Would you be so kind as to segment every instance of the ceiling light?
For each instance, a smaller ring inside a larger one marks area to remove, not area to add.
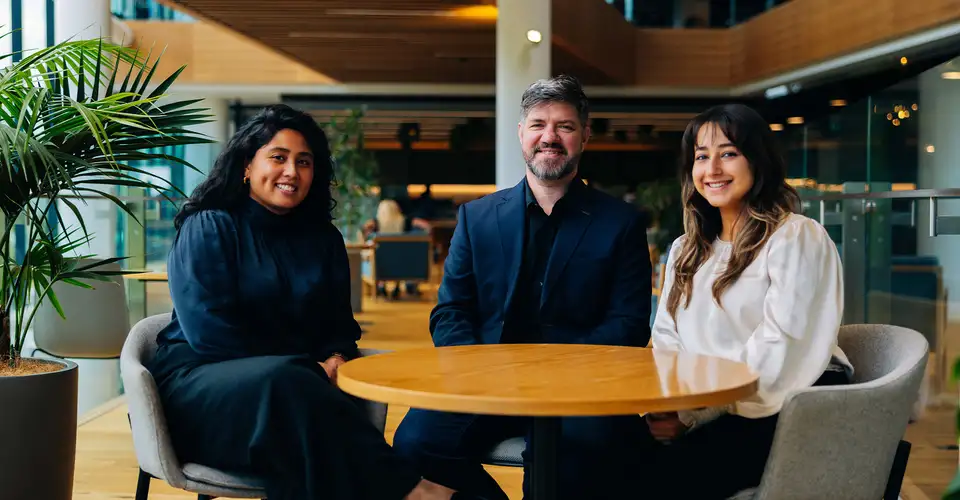
[[[941,76],[942,76],[943,79],[952,80],[960,80],[960,71],[946,71],[948,72],[943,72]]]
[[[928,144],[927,146],[926,144],[925,150],[927,153],[931,153],[931,154],[935,152],[935,148],[934,145],[930,144]]]
[[[901,57],[900,60],[901,65],[906,65],[908,62],[908,58],[904,56],[905,57]]]
[[[539,44],[542,40],[542,35],[540,31],[536,30],[528,30],[526,34],[527,40],[535,44]]]
[[[421,10],[356,8],[326,9],[325,14],[332,16],[346,16],[353,17],[357,16],[370,17],[435,17],[458,18],[474,20],[496,21],[498,13],[496,6],[487,6],[479,5],[447,9]]]
[[[800,116],[793,116],[795,117],[791,117],[787,118],[786,122],[789,124],[796,125],[803,124],[804,122],[804,118]]]
[[[783,124],[777,123],[773,123],[771,124],[770,125],[770,129],[773,131],[780,131],[784,130],[784,128]]]
[[[449,11],[451,16],[479,20],[497,20],[498,16],[498,10],[496,6],[492,5],[474,5],[456,8]]]
[[[847,105],[847,101],[843,99],[835,99],[830,101],[830,106],[835,107],[842,107]]]
[[[773,99],[781,97],[788,95],[789,91],[787,85],[781,85],[764,90],[766,99]]]

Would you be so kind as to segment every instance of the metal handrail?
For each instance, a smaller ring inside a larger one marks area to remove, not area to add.
[[[937,203],[941,199],[960,199],[960,188],[948,188],[946,189],[929,189],[898,191],[864,192],[860,193],[830,193],[813,196],[801,197],[804,208],[810,207],[810,202],[819,201],[820,207],[820,224],[827,225],[826,201],[861,200],[863,213],[867,213],[876,208],[876,202],[871,200],[885,200],[902,199],[911,201],[911,207],[909,217],[911,227],[916,226],[916,200],[928,199],[930,211],[929,233],[932,238],[942,234],[960,234],[960,216],[946,215],[939,215]]]
[[[830,201],[852,199],[913,199],[936,198],[950,199],[951,198],[960,198],[960,188],[950,188],[948,189],[928,189],[897,191],[867,192],[859,193],[830,193],[814,196],[801,197],[803,201]]]

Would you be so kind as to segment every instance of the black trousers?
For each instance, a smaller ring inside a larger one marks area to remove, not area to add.
[[[529,498],[529,474],[531,463],[531,420],[526,418],[450,413],[410,409],[395,434],[393,445],[397,452],[416,461],[425,478],[463,492],[479,496],[487,500],[507,500],[507,495],[482,466],[481,460],[498,442],[513,437],[526,436],[528,453],[524,453],[523,493]],[[559,464],[559,500],[600,500],[628,498],[631,492],[637,492],[639,484],[633,484],[640,462],[637,450],[647,426],[639,415],[620,417],[579,417],[562,419]]]
[[[647,431],[645,435],[645,442],[638,451],[643,456],[642,473],[644,477],[642,487],[633,498],[656,499],[677,499],[724,500],[743,490],[759,485],[770,453],[777,425],[778,414],[763,418],[751,419],[733,415],[725,415],[667,444],[656,441]],[[839,385],[848,383],[847,375],[843,372],[827,371],[814,385]]]
[[[369,420],[363,402],[346,395],[330,383],[322,367],[306,356],[278,356],[254,357],[207,364],[200,362],[187,343],[161,347],[150,369],[156,379],[176,452],[181,462],[193,462],[230,471],[255,473],[265,478],[269,500],[359,499],[401,500],[420,482],[420,476],[411,463],[395,454],[380,432]]]

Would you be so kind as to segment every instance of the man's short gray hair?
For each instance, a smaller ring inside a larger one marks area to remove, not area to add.
[[[523,122],[530,110],[543,103],[562,102],[572,105],[576,110],[582,126],[586,126],[589,115],[589,104],[586,96],[578,79],[568,75],[562,75],[552,78],[539,80],[528,87],[523,94],[521,100],[521,113],[520,118]]]

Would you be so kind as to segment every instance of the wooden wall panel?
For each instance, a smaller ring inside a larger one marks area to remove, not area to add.
[[[187,68],[177,81],[182,83],[228,84],[296,84],[315,83],[319,84],[336,83],[332,79],[262,45],[219,26],[203,22],[188,23],[155,21],[125,21],[133,32],[139,46],[146,51],[154,45],[154,55],[165,48],[156,79],[167,76],[185,63]]]
[[[613,6],[601,1],[565,0],[552,0],[552,13],[551,22],[553,50],[560,49],[560,56],[564,59],[574,58],[578,61],[566,62],[571,66],[585,64],[591,66],[601,73],[608,76],[611,84],[627,85],[633,82],[635,74],[632,66],[623,62],[635,60],[635,44],[631,42],[636,28],[629,24]]]
[[[275,83],[301,84],[306,83],[331,83],[333,80],[275,51],[219,26],[207,23],[194,23],[194,73],[197,82],[227,81],[262,84]]]
[[[825,61],[960,20],[960,0],[793,0],[731,29],[638,29],[636,33],[636,86],[727,87],[749,83]]]
[[[793,0],[730,30],[731,46],[735,47],[731,79],[733,84],[747,83],[828,60],[960,20],[960,0]]]
[[[725,87],[730,84],[730,64],[731,52],[729,30],[699,29],[638,29],[636,35],[636,51],[635,84],[641,86],[670,87],[689,87],[706,88]]]
[[[134,47],[139,48],[143,56],[153,48],[151,60],[155,60],[162,52],[159,68],[152,80],[158,83],[182,66],[187,65],[178,80],[185,82],[193,81],[195,66],[193,62],[194,40],[193,41],[194,28],[191,23],[159,23],[135,21],[124,21],[132,31],[135,42]]]

